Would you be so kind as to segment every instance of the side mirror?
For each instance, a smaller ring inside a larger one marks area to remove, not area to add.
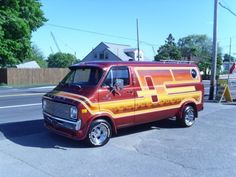
[[[124,87],[124,80],[122,79],[116,79],[114,84],[114,88],[117,90],[122,90]]]

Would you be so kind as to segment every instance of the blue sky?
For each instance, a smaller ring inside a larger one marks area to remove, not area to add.
[[[212,38],[213,24],[213,10],[214,0],[56,0],[41,0],[43,6],[42,8],[48,21],[46,24],[33,33],[32,42],[37,45],[46,57],[51,53],[51,47],[54,52],[58,51],[49,32],[53,32],[54,35],[62,52],[75,53],[78,58],[82,59],[95,47],[102,41],[123,44],[127,44],[136,47],[136,41],[131,39],[136,39],[136,18],[139,19],[140,40],[153,44],[155,51],[163,44],[169,33],[172,33],[176,40],[191,34],[205,34]],[[228,53],[229,49],[229,38],[232,37],[232,53],[236,53],[236,17],[231,14],[226,10],[219,6],[218,21],[218,40],[220,45],[223,49],[223,52]],[[78,30],[71,30],[52,26],[51,24],[80,29],[101,33],[125,37],[131,40],[106,36],[83,32]],[[140,48],[144,50],[145,56],[152,59],[154,54],[152,47],[141,43]],[[220,2],[236,13],[236,0],[220,0]]]

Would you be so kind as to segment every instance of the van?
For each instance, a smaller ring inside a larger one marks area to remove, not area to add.
[[[70,71],[64,79],[57,85],[55,89],[43,96],[42,103],[45,126],[49,129],[58,134],[71,138],[79,140],[86,140],[92,146],[103,146],[108,142],[112,134],[116,134],[118,129],[168,118],[176,117],[176,121],[183,127],[189,127],[193,125],[198,115],[198,111],[203,110],[203,101],[204,89],[198,67],[194,64],[186,63],[143,62],[137,62],[131,61],[129,62],[82,62],[70,67]]]

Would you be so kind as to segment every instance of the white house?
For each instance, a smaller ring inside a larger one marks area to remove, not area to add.
[[[103,42],[101,42],[98,46],[93,49],[82,61],[102,61],[106,60],[111,61],[131,61],[135,60],[138,61],[138,49],[134,48],[132,48],[128,45],[118,44]],[[139,60],[142,61],[144,60],[144,53],[141,49],[139,53]]]

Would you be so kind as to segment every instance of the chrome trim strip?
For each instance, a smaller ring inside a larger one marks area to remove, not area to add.
[[[75,130],[79,130],[81,126],[81,120],[79,120],[75,122],[67,120],[62,119],[51,115],[43,111],[43,115],[44,114],[50,118],[63,122],[68,123],[75,125]]]

